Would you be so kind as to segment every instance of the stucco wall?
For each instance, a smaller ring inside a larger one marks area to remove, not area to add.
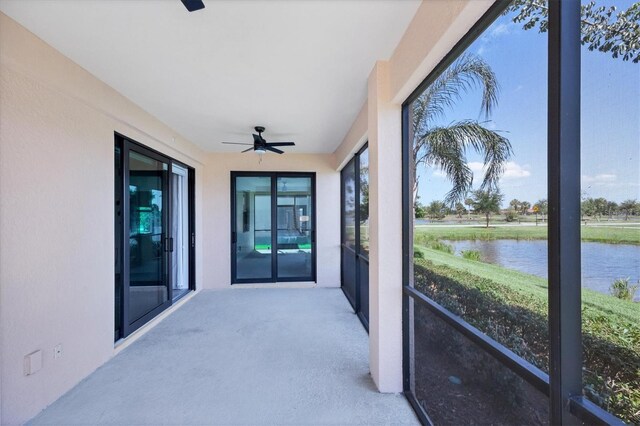
[[[207,231],[207,237],[204,241],[205,258],[204,277],[205,288],[228,288],[231,282],[230,269],[231,256],[230,247],[230,171],[295,171],[316,173],[317,229],[317,285],[324,287],[340,287],[340,175],[334,170],[334,155],[271,154],[263,155],[263,162],[259,164],[258,155],[251,153],[244,154],[209,154],[206,161],[204,183],[207,193],[204,200],[204,226]]]
[[[382,229],[372,230],[375,244],[383,245],[397,240],[389,232],[400,232],[399,215],[383,214],[384,194],[400,194],[397,177],[386,181],[377,175],[376,167],[393,167],[395,157],[385,161],[385,149],[399,147],[399,123],[385,120],[385,111],[395,109],[491,4],[493,0],[425,0],[385,69],[386,76],[369,96],[384,93],[384,98],[368,99],[336,155],[266,155],[261,165],[252,154],[207,154],[2,14],[0,14],[0,352],[0,423],[20,423],[29,419],[113,355],[113,131],[117,131],[196,168],[197,283],[204,288],[230,288],[230,190],[230,170],[295,171],[317,172],[317,198],[318,286],[340,286],[340,263],[339,168],[376,126],[372,150],[381,153],[370,169],[379,202],[372,210],[372,222]],[[388,307],[371,314],[374,339],[371,349],[375,381],[383,391],[401,391],[400,303],[401,275],[398,259],[383,263],[378,253],[369,258],[373,268],[380,269],[371,279],[373,303]],[[39,348],[44,352],[43,369],[31,377],[23,376],[23,356]],[[63,344],[63,357],[54,361],[53,346]],[[367,111],[370,105],[377,105],[375,111]]]
[[[399,392],[403,391],[402,340],[402,231],[401,106],[405,99],[418,86],[493,3],[495,0],[429,0],[422,3],[390,59],[376,63],[369,77],[367,102],[362,108],[340,146],[335,151],[335,167],[339,170],[368,138],[370,157],[369,169],[370,181],[370,231],[369,320],[370,366],[372,378],[381,392]]]
[[[59,53],[4,15],[0,13],[0,270],[1,424],[21,423],[32,417],[113,355],[114,281],[113,211],[114,181],[114,130],[195,167],[197,179],[197,229],[202,230],[202,152],[170,129]],[[43,351],[43,369],[30,376],[23,376],[23,356],[37,350]],[[64,356],[54,360],[53,347],[62,343]],[[200,253],[196,280],[202,282],[202,263]],[[202,233],[198,233],[198,247],[202,246]]]

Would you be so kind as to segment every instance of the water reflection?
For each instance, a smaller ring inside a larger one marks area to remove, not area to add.
[[[629,277],[632,283],[637,283],[640,279],[640,246],[617,244],[610,244],[591,242],[582,242],[582,286],[608,295],[611,283],[616,279]],[[476,250],[480,252],[482,261],[498,265],[547,279],[547,241],[492,240],[488,241],[445,241],[454,246],[457,256],[464,250]],[[640,300],[640,294],[636,294],[635,300]]]

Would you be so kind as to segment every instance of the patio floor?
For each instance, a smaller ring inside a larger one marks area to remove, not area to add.
[[[373,424],[419,424],[405,396],[378,393],[368,371],[368,337],[341,291],[337,289],[251,289],[237,288],[221,291],[204,291],[200,293],[34,418],[30,424]]]

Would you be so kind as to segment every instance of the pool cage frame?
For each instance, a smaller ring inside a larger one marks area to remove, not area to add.
[[[474,41],[505,11],[511,1],[498,0],[454,47],[402,104],[403,287],[403,385],[405,394],[423,424],[432,424],[428,414],[418,401],[411,387],[413,368],[413,307],[416,303],[452,327],[502,364],[549,398],[549,424],[624,424],[621,420],[585,398],[582,393],[582,351],[574,348],[582,348],[581,312],[580,155],[581,2],[577,0],[548,0],[548,113],[547,162],[549,207],[548,212],[548,305],[550,369],[548,374],[515,354],[414,288],[412,257],[413,229],[411,142],[409,124],[411,103]]]

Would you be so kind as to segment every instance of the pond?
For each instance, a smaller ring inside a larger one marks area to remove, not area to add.
[[[589,242],[582,242],[582,286],[606,294],[610,294],[609,287],[615,279],[629,277],[631,282],[637,284],[640,279],[640,246],[634,245],[612,244]],[[478,240],[474,241],[444,241],[455,247],[456,256],[463,250],[476,250],[480,252],[482,261],[498,265],[541,277],[547,278],[547,241],[541,240],[495,240],[485,241]],[[635,300],[640,301],[640,289],[636,294]]]

